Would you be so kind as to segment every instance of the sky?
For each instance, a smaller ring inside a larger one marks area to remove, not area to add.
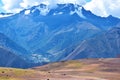
[[[43,3],[47,4],[52,8],[58,3],[74,3],[74,4],[76,3],[81,5],[87,10],[89,10],[96,15],[104,17],[106,17],[110,15],[112,15],[116,17],[119,17],[120,19],[120,0],[0,0],[0,12],[11,12],[16,13],[20,11],[25,8],[31,7],[35,5],[37,5],[41,3]]]

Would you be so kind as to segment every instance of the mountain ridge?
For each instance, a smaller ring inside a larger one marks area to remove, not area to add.
[[[117,57],[115,58],[119,57],[120,54],[119,51],[120,53],[119,48],[120,48],[119,46],[120,42],[119,44],[120,41],[119,40],[120,36],[119,38],[120,34],[119,35],[120,30],[120,27],[115,27],[111,29],[110,30],[99,35],[94,37],[94,38],[83,41],[82,44],[79,45],[75,50],[76,51],[73,51],[70,55],[66,57],[66,60],[71,59],[69,60],[74,59],[85,58],[110,58]],[[100,56],[101,54],[101,57]]]
[[[50,9],[45,5],[43,4],[39,4],[41,5],[30,7],[32,8],[22,10],[21,12],[13,15],[9,17],[0,18],[0,32],[6,35],[7,36],[17,44],[18,44],[24,49],[27,51],[28,51],[28,55],[26,55],[29,61],[36,63],[40,63],[45,62],[45,63],[58,61],[61,60],[69,55],[70,55],[71,52],[80,44],[82,44],[82,41],[93,38],[107,31],[111,28],[115,27],[117,24],[119,27],[120,19],[118,18],[116,18],[112,16],[104,17],[97,16],[92,13],[89,11],[85,10],[82,6],[71,4],[58,4],[58,6],[56,8]]]

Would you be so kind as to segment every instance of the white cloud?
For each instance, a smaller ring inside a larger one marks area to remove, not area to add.
[[[3,9],[8,12],[18,12],[20,9],[21,11],[19,3],[23,1],[21,0],[1,0],[3,4]]]
[[[35,5],[37,5],[41,3],[45,3],[45,4],[49,5],[50,9],[51,8],[55,7],[57,3],[72,3],[76,4],[76,3],[84,6],[84,8],[91,11],[95,14],[99,16],[101,16],[105,17],[111,15],[116,16],[114,17],[119,17],[120,19],[120,12],[119,14],[120,10],[120,0],[92,0],[92,1],[87,3],[86,1],[88,0],[2,0],[3,4],[3,9],[7,12],[12,12],[16,13],[25,8],[31,7]]]
[[[84,6],[85,9],[89,10],[95,14],[99,16],[106,17],[110,15],[112,15],[116,17],[119,17],[120,19],[120,0],[93,0],[85,5]]]
[[[72,3],[76,4],[74,3],[81,4],[82,5],[86,3],[86,1],[84,0],[2,0],[3,4],[3,9],[7,12],[16,12],[14,13],[18,12],[23,9],[26,8],[36,5],[40,4],[41,3],[45,3],[46,4],[50,6],[48,7],[52,7],[56,6],[57,3]]]

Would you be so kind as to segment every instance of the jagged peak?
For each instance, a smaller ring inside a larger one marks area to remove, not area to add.
[[[81,18],[85,18],[85,17],[82,13],[82,9],[83,7],[81,5],[69,3],[67,4],[57,4],[56,7],[52,8],[49,7],[51,6],[44,4],[40,4],[36,6],[34,6],[28,9],[26,9],[20,12],[24,12],[25,15],[28,15],[33,13],[44,16],[49,15],[56,15],[69,14],[69,15],[78,14]]]

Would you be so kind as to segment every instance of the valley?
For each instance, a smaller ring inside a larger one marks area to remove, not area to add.
[[[120,59],[118,58],[112,58],[106,59],[102,58],[100,59],[84,59],[76,60],[66,61],[51,63],[43,66],[30,68],[28,69],[24,69],[8,68],[0,68],[0,80],[120,80]]]

